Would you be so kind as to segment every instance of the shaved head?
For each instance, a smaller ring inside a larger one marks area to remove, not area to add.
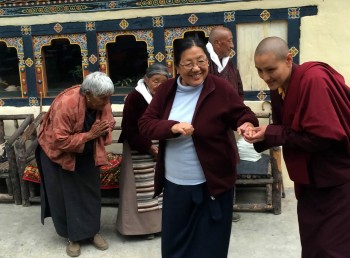
[[[269,37],[262,40],[257,47],[255,53],[254,57],[255,67],[257,68],[258,74],[266,83],[271,90],[276,90],[280,87],[283,87],[285,91],[287,90],[292,71],[293,59],[292,55],[289,51],[287,44],[284,40],[278,37]]]
[[[225,35],[230,34],[232,34],[230,30],[230,29],[227,28],[223,26],[217,26],[219,27],[214,27],[211,31],[209,37],[209,42],[213,44],[215,40],[217,40],[222,39]]]
[[[216,53],[220,60],[225,57],[229,57],[231,52],[234,47],[233,40],[233,36],[231,30],[223,26],[213,27],[209,36],[209,42],[212,46],[215,53]]]
[[[256,49],[254,57],[255,56],[260,56],[269,52],[274,53],[278,61],[286,58],[289,52],[289,49],[287,43],[282,39],[278,37],[267,37],[260,42]]]

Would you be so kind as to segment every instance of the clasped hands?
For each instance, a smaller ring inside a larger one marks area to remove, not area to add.
[[[254,127],[251,123],[247,122],[238,127],[237,130],[238,134],[243,136],[242,137],[249,143],[254,143],[259,142],[264,140],[267,126],[264,126]]]
[[[192,135],[194,130],[193,126],[189,123],[185,122],[179,122],[181,123],[174,124],[171,128],[172,133],[175,134],[179,133],[184,136],[190,136]]]
[[[255,128],[253,124],[249,122],[246,122],[239,127],[237,129],[238,134],[243,136],[242,137],[248,142],[253,143],[265,140],[264,139],[266,128],[268,126],[262,126],[256,127]],[[190,136],[193,134],[194,130],[193,126],[190,124],[186,122],[181,122],[172,126],[171,129],[172,133],[176,134],[179,133],[182,135],[186,136]]]
[[[111,125],[108,121],[102,120],[96,120],[88,133],[88,140],[90,140],[98,138],[98,137],[106,135],[111,129]]]

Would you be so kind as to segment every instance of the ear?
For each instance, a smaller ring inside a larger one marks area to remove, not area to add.
[[[293,58],[292,53],[289,52],[287,55],[286,61],[288,65],[292,65],[293,61]]]
[[[85,94],[85,98],[87,102],[88,105],[90,101],[92,95],[91,92],[87,91]]]

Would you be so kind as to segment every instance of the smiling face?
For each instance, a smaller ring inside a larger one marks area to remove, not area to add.
[[[158,86],[163,83],[167,81],[168,77],[162,74],[156,74],[154,75],[153,75],[149,78],[145,77],[144,80],[148,88],[152,95],[154,95],[157,90]]]
[[[185,86],[197,86],[201,84],[208,75],[208,67],[209,63],[206,55],[202,48],[195,46],[191,46],[193,47],[189,48],[182,52],[179,64],[176,68],[181,78],[181,83]]]
[[[256,55],[254,59],[256,68],[260,77],[266,82],[270,90],[277,90],[281,85],[285,89],[287,89],[289,82],[291,74],[292,66],[292,57],[290,53],[284,58],[280,59],[277,58],[275,53],[270,51],[260,55]]]

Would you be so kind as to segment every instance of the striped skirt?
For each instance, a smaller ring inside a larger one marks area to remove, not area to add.
[[[117,217],[117,230],[124,235],[142,235],[146,234],[157,233],[161,231],[162,198],[161,196],[158,198],[153,199],[154,189],[154,159],[149,155],[140,155],[135,152],[132,152],[128,143],[124,141],[123,148],[123,157],[121,167],[121,172],[119,180],[119,188],[120,198]]]

